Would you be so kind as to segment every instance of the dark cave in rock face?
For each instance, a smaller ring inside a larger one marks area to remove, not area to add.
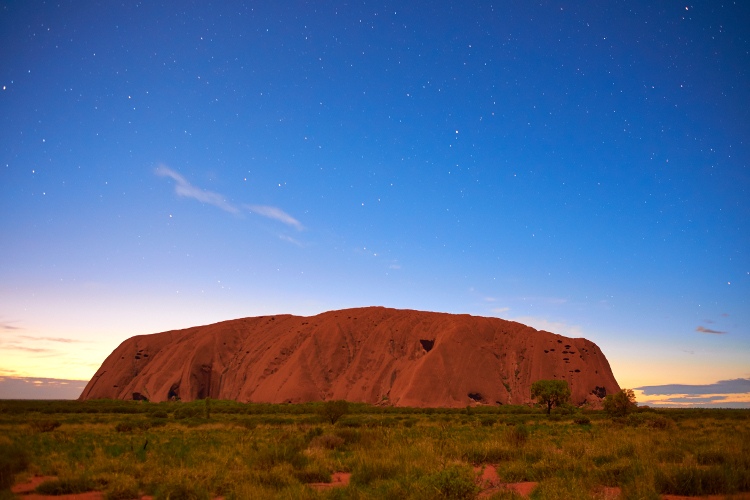
[[[481,394],[477,393],[469,393],[468,396],[471,399],[476,402],[480,402],[482,401],[482,397]]]
[[[429,352],[434,346],[435,341],[433,340],[420,340],[420,342],[422,346],[426,352]]]

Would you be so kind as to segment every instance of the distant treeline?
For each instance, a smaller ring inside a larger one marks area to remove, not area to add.
[[[131,401],[103,399],[86,401],[34,400],[8,400],[0,401],[0,415],[8,415],[35,412],[42,414],[77,414],[82,413],[97,414],[134,414],[169,413],[178,418],[183,414],[196,413],[205,406],[205,399],[191,402],[169,402],[155,403],[144,401]],[[513,415],[540,416],[545,413],[545,409],[537,405],[533,407],[518,405],[482,406],[459,408],[425,408],[380,406],[362,403],[349,403],[349,415],[441,415],[450,416]],[[232,415],[319,415],[324,402],[295,404],[242,403],[231,400],[211,400],[211,413]],[[750,418],[750,410],[742,409],[689,408],[679,409],[670,409],[639,407],[636,413],[654,413],[664,415],[676,420],[687,418],[743,419]],[[593,418],[603,414],[602,410],[582,409],[567,406],[555,409],[552,416],[567,417],[572,418],[576,415],[587,415]]]

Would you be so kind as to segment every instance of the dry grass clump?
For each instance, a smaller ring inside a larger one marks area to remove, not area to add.
[[[57,420],[45,419],[43,420],[36,420],[29,422],[29,426],[33,432],[50,432],[60,427],[61,423]]]
[[[345,444],[345,440],[338,436],[331,434],[325,434],[313,438],[310,442],[309,447],[312,448],[324,448],[329,450],[333,450],[341,448]]]

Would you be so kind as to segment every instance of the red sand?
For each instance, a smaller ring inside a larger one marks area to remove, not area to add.
[[[308,483],[308,487],[309,486],[317,490],[323,490],[335,487],[344,486],[348,485],[350,478],[351,474],[343,472],[339,472],[332,474],[332,483]]]
[[[477,484],[484,490],[479,494],[479,498],[486,498],[491,496],[501,490],[506,489],[513,490],[523,496],[528,496],[538,483],[534,482],[502,483],[498,476],[494,465],[485,465],[485,467],[475,466],[474,469],[477,474]]]
[[[58,477],[50,476],[34,476],[27,482],[14,485],[11,489],[12,492],[19,496],[24,500],[102,500],[104,497],[102,492],[93,491],[79,494],[61,495],[41,495],[33,492],[36,487],[43,482],[49,480],[56,480]]]
[[[105,398],[120,399],[147,398],[155,402],[167,400],[172,393],[186,402],[207,397],[245,402],[294,403],[339,399],[361,402],[420,407],[464,407],[470,404],[522,404],[530,402],[530,384],[539,379],[567,379],[574,404],[599,403],[601,394],[620,390],[606,359],[597,346],[584,338],[572,339],[496,318],[371,307],[327,312],[313,317],[282,315],[238,319],[200,327],[133,337],[123,342],[104,362],[83,391],[80,400]]]

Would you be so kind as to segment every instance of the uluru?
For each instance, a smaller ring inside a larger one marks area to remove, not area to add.
[[[199,327],[135,336],[124,341],[105,360],[78,399],[144,399],[159,402],[175,398],[190,401],[207,397],[257,403],[297,403],[343,399],[353,402],[419,407],[462,407],[472,404],[501,405],[530,403],[530,385],[538,379],[560,379],[568,381],[574,404],[598,403],[604,395],[620,390],[604,354],[593,342],[582,338],[570,338],[498,318],[374,307],[329,311],[315,316],[274,315],[236,319]]]

